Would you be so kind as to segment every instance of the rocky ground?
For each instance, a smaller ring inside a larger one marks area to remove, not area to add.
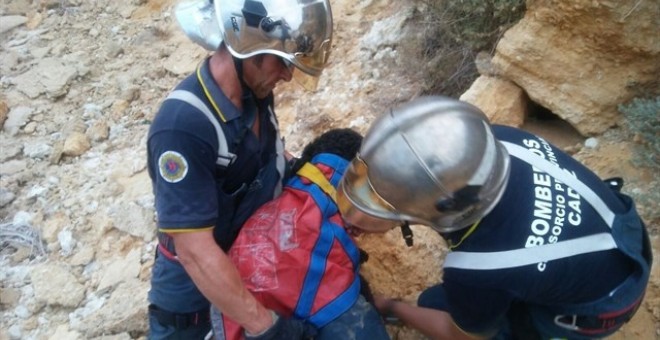
[[[183,37],[170,14],[172,0],[136,0],[117,2],[69,0],[15,0],[0,3],[0,226],[0,339],[127,339],[144,337],[146,330],[146,295],[154,248],[153,198],[146,169],[145,138],[151,119],[164,95],[207,54]],[[364,133],[371,119],[385,110],[420,93],[421,84],[396,48],[406,33],[412,9],[407,5],[388,0],[336,1],[332,2],[335,15],[335,46],[331,64],[315,93],[307,93],[295,84],[286,84],[277,91],[277,110],[288,149],[294,152],[321,131],[335,127],[352,127]],[[439,273],[429,272],[429,262],[440,263],[445,248],[437,236],[423,229],[416,229],[416,246],[407,250],[397,234],[364,237],[359,241],[372,254],[364,272],[375,282],[375,291],[412,300],[424,285],[439,280]],[[641,197],[657,186],[657,175],[630,162],[636,145],[622,124],[587,140],[566,124],[528,121],[524,126],[569,149],[602,176],[624,176],[628,181],[625,191]],[[645,302],[637,317],[614,338],[651,339],[660,337],[660,274],[656,266]],[[641,202],[646,216],[656,216],[649,223],[656,258],[660,249],[657,201]],[[406,329],[392,328],[391,333],[401,340],[419,337]]]

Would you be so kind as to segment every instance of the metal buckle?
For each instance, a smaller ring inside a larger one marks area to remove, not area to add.
[[[565,329],[573,331],[577,331],[580,329],[577,325],[577,315],[556,315],[554,319],[554,323],[558,326]],[[569,323],[563,322],[564,321],[560,320],[566,318],[570,318],[573,320]]]

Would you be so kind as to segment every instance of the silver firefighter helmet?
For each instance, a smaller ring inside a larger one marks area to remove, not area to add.
[[[209,50],[216,50],[223,40],[233,56],[243,59],[259,54],[273,54],[282,58],[309,77],[302,77],[295,71],[293,76],[307,88],[315,88],[318,78],[328,63],[332,45],[333,19],[329,0],[193,0],[176,5],[175,16],[183,30],[190,39]]]
[[[302,71],[312,76],[319,76],[326,65],[330,54],[332,39],[333,25],[331,9],[328,0],[268,0],[261,1],[251,0],[215,0],[215,7],[223,38],[232,54],[240,58],[245,58],[262,53],[268,53],[280,56],[293,64]]]
[[[487,117],[477,108],[467,103],[450,98],[437,96],[419,97],[387,112],[376,119],[365,136],[358,156],[354,159],[339,185],[338,202],[344,218],[351,224],[351,215],[357,215],[355,210],[379,218],[427,225],[442,233],[464,228],[474,223],[491,211],[503,194],[509,177],[510,163],[509,156],[502,144],[494,138]],[[384,228],[391,228],[393,224],[383,224]]]
[[[187,37],[197,44],[210,51],[216,51],[222,42],[222,35],[213,4],[210,0],[193,0],[181,2],[176,4],[173,10],[177,22]]]

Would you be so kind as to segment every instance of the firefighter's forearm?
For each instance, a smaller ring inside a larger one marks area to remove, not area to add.
[[[258,334],[271,326],[273,321],[271,313],[257,301],[244,285],[237,270],[229,258],[218,246],[215,242],[211,230],[194,232],[173,234],[175,245],[179,259],[187,272],[195,283],[197,287],[211,303],[220,309],[222,313],[241,325],[245,330],[252,334]]]
[[[401,301],[376,297],[376,306],[382,314],[386,314],[393,315],[400,319],[403,323],[419,331],[432,339],[474,340],[486,338],[476,335],[467,333],[461,330],[454,322],[450,315],[443,311],[415,306]]]

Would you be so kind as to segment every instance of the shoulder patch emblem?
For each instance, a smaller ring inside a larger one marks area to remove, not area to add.
[[[159,167],[159,172],[162,178],[166,181],[172,183],[176,183],[184,179],[188,171],[188,165],[186,159],[180,153],[173,151],[166,151],[161,154],[158,161]]]

